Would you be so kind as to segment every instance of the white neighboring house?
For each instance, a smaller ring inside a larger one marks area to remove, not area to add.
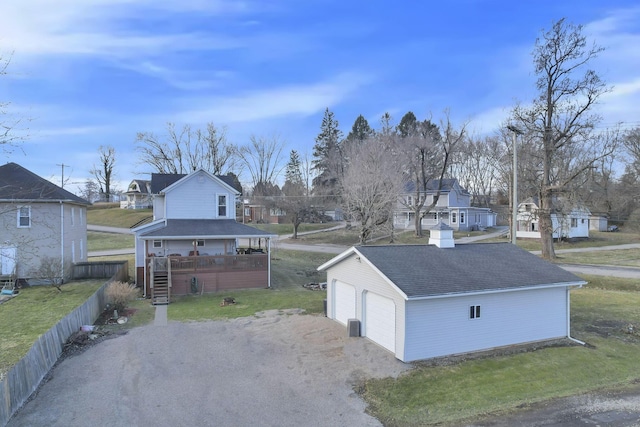
[[[266,288],[270,286],[270,240],[273,235],[235,221],[236,199],[240,192],[233,187],[233,180],[227,176],[215,176],[201,169],[188,174],[152,174],[151,187],[153,198],[153,221],[135,228],[135,263],[137,284],[144,287],[145,296],[150,296],[155,304],[169,303],[171,296],[245,288]]]
[[[435,207],[422,220],[422,227],[429,229],[442,222],[459,231],[467,231],[496,226],[497,213],[488,208],[474,207],[470,205],[471,196],[467,190],[460,186],[457,179],[443,179],[439,198]],[[415,205],[416,192],[414,183],[410,182],[405,185],[405,193],[401,197],[394,214],[394,227],[402,229],[411,229],[415,228],[414,211],[409,207]],[[426,197],[425,206],[429,206],[437,193],[440,180],[430,180],[427,185],[428,189],[426,193],[421,193],[420,198]]]
[[[554,239],[563,238],[589,238],[589,220],[591,216],[589,209],[578,203],[572,203],[565,199],[559,198],[554,203],[553,211],[551,215]],[[525,200],[518,205],[517,221],[517,229],[516,236],[520,238],[540,238],[539,221],[538,213],[539,205],[539,199],[531,197]]]
[[[61,188],[15,163],[8,163],[0,167],[0,255],[3,274],[14,269],[17,279],[39,279],[38,274],[42,259],[46,257],[55,260],[61,265],[57,279],[67,279],[70,272],[69,267],[74,263],[87,261],[87,242],[86,213],[87,201]],[[38,280],[30,280],[30,284],[38,284]]]
[[[131,181],[126,192],[122,194],[126,197],[120,201],[120,209],[147,209],[152,208],[151,185],[151,181],[147,180],[140,180],[136,179]]]
[[[443,224],[433,230],[429,245],[366,246],[353,247],[320,266],[318,270],[327,272],[327,316],[344,325],[352,319],[359,321],[361,334],[394,354],[396,358],[404,362],[485,350],[505,346],[570,337],[570,289],[587,284],[582,279],[510,243],[454,244],[452,229]]]

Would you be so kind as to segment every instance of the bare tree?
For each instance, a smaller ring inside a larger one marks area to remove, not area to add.
[[[640,127],[636,127],[625,132],[624,136],[623,141],[624,146],[628,154],[627,163],[631,168],[635,171],[636,175],[640,175]]]
[[[375,232],[388,226],[392,226],[393,220],[393,213],[402,184],[402,175],[398,173],[396,166],[389,159],[391,154],[388,145],[380,137],[371,137],[362,141],[356,146],[351,146],[348,150],[354,151],[346,153],[351,160],[340,182],[344,210],[360,224],[359,239],[360,244],[366,244]]]
[[[255,195],[257,188],[259,195],[265,196],[270,194],[264,194],[266,189],[273,187],[284,166],[283,163],[282,152],[284,148],[284,142],[278,135],[274,135],[268,138],[266,137],[252,135],[248,144],[239,148],[238,153],[240,163],[246,168],[250,175]]]
[[[112,200],[112,181],[116,159],[114,146],[99,146],[99,165],[94,167],[91,171],[92,175],[94,176],[99,187],[99,191],[104,196],[104,200],[108,202]]]
[[[527,132],[527,142],[538,141],[542,168],[538,190],[540,203],[539,212],[542,256],[547,259],[554,259],[552,216],[554,198],[566,190],[571,182],[591,167],[599,159],[612,154],[614,146],[609,145],[601,146],[599,141],[592,139],[592,131],[601,118],[590,110],[608,88],[595,71],[585,68],[604,49],[594,44],[588,47],[586,38],[582,33],[582,26],[570,24],[561,19],[553,24],[551,29],[544,32],[536,41],[533,53],[535,71],[537,78],[536,87],[539,93],[530,106],[517,105],[513,111],[513,116],[519,126]]]
[[[444,178],[448,172],[454,151],[465,136],[466,130],[466,123],[457,129],[450,121],[449,113],[445,111],[445,117],[440,124],[440,129],[428,119],[422,122],[416,122],[414,126],[406,121],[401,121],[398,131],[400,136],[397,140],[396,149],[399,156],[393,156],[400,162],[399,170],[403,172],[409,188],[413,195],[410,199],[399,200],[405,207],[413,211],[416,237],[422,237],[422,219],[437,205],[441,192]],[[436,183],[436,191],[427,205],[428,193]]]
[[[212,122],[208,123],[205,130],[193,130],[189,124],[185,125],[180,129],[176,129],[176,124],[168,122],[166,126],[166,134],[161,137],[151,132],[139,132],[136,138],[137,148],[141,155],[140,163],[149,165],[158,173],[184,174],[199,169],[203,169],[213,174],[226,174],[236,167],[236,147],[226,139],[226,128],[217,128]]]
[[[19,118],[16,118],[9,114],[8,108],[10,104],[8,101],[0,99],[0,144],[4,152],[10,152],[12,147],[15,147],[26,138],[24,135],[15,133],[23,120]],[[0,53],[0,77],[7,74],[7,70],[11,59],[11,55],[3,57]]]
[[[497,161],[496,155],[500,155],[501,151],[495,138],[486,137],[482,138],[476,137],[469,137],[462,141],[454,154],[451,166],[451,176],[456,177],[462,186],[468,190],[471,196],[471,205],[488,207],[490,203],[492,195],[498,183],[499,172],[497,169]]]
[[[99,193],[99,189],[98,185],[95,181],[91,179],[87,179],[84,184],[80,191],[80,196],[91,203],[97,200]]]
[[[45,256],[41,258],[39,267],[35,269],[32,273],[33,278],[38,279],[55,288],[60,292],[63,292],[61,287],[64,282],[65,277],[68,277],[70,273],[70,265],[63,265],[60,258]]]

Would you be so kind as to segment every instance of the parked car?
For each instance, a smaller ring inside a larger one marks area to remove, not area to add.
[[[610,232],[615,232],[619,231],[619,227],[616,225],[612,225],[608,227],[607,231]]]

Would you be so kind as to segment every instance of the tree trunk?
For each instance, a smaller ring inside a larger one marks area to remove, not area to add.
[[[548,190],[543,192],[540,198],[540,204],[538,213],[541,242],[542,257],[548,260],[552,260],[556,258],[556,256],[553,244],[553,225],[551,216],[552,208],[552,193]]]
[[[419,209],[416,211],[414,211],[414,216],[415,232],[415,236],[419,238],[424,236],[423,235],[421,219],[422,220]]]

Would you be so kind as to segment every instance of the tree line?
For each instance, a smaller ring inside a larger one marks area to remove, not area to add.
[[[533,99],[519,101],[498,131],[491,135],[475,135],[469,131],[467,122],[454,123],[448,110],[437,117],[419,118],[410,110],[397,121],[388,113],[383,114],[374,130],[362,114],[358,116],[345,137],[333,112],[326,108],[311,154],[292,150],[287,155],[284,141],[279,135],[251,136],[244,146],[229,142],[225,128],[209,123],[202,129],[168,123],[163,133],[141,132],[136,135],[136,148],[145,173],[185,173],[202,168],[214,174],[232,174],[246,178],[244,195],[259,198],[267,205],[285,212],[296,233],[299,223],[317,218],[322,211],[339,208],[359,227],[360,243],[366,243],[377,230],[386,229],[393,236],[393,215],[399,203],[411,211],[417,236],[422,235],[421,220],[435,208],[444,178],[455,178],[470,192],[473,205],[512,204],[513,166],[513,142],[517,143],[519,200],[534,196],[539,202],[539,218],[543,258],[554,258],[551,217],[560,198],[583,201],[593,212],[607,214],[613,218],[640,227],[640,196],[637,191],[640,174],[640,127],[623,129],[623,124],[605,130],[594,107],[611,88],[591,66],[604,49],[586,39],[582,27],[560,19],[536,38],[532,52],[535,95]],[[99,159],[91,171],[94,179],[87,181],[83,196],[89,199],[97,192],[108,199],[112,193],[116,154],[111,145],[99,148]],[[1,117],[0,143],[9,143],[11,123]],[[426,190],[435,184],[435,198],[426,199]],[[0,74],[5,73],[8,62],[0,62]],[[519,130],[516,138],[510,128]],[[0,104],[2,113],[7,104]]]

